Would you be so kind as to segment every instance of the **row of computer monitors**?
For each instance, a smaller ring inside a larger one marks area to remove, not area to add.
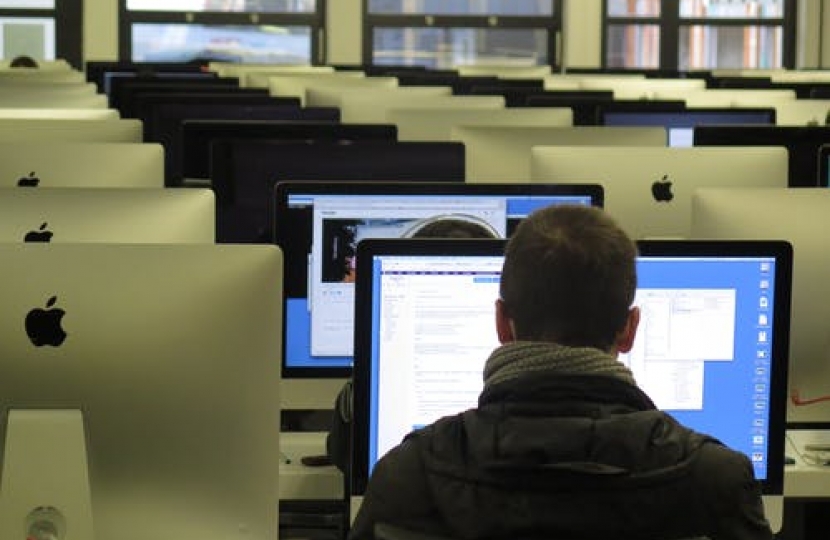
[[[0,244],[4,262],[0,275],[4,304],[0,314],[3,357],[4,433],[4,525],[25,522],[28,509],[70,512],[65,518],[78,529],[78,495],[89,494],[64,474],[88,463],[98,531],[126,525],[151,532],[159,521],[191,533],[196,513],[213,512],[205,528],[245,525],[246,530],[269,532],[279,495],[279,403],[290,382],[280,380],[279,361],[296,353],[282,338],[303,340],[297,324],[309,308],[329,327],[338,326],[338,339],[322,341],[322,354],[350,355],[354,336],[356,383],[355,443],[352,494],[361,494],[374,461],[411,429],[429,422],[439,411],[456,411],[473,405],[482,380],[477,375],[488,348],[496,346],[490,313],[496,296],[504,241],[408,241],[403,237],[421,221],[445,213],[483,222],[506,237],[522,216],[541,204],[598,204],[596,185],[565,194],[543,189],[531,194],[507,188],[441,195],[374,195],[371,204],[357,192],[339,198],[309,184],[297,186],[293,203],[325,238],[336,239],[337,249],[305,252],[312,292],[324,301],[290,299],[297,254],[271,245],[159,244]],[[658,405],[749,455],[766,494],[782,495],[783,449],[791,293],[795,317],[799,305],[792,249],[787,241],[641,241],[637,303],[643,310],[642,338],[626,361]],[[716,190],[701,199],[707,220],[746,218],[759,215],[757,199],[746,214]],[[462,365],[449,370],[439,353],[440,337],[450,332],[459,338],[443,344]],[[356,241],[356,267],[335,259],[349,241]],[[17,483],[47,487],[35,505]],[[405,407],[413,392],[429,399],[429,411]],[[62,459],[58,474],[43,474],[42,456]],[[777,190],[765,193],[781,208],[782,191],[806,198],[811,190]],[[17,453],[35,440],[58,453]],[[825,378],[822,365],[807,366],[810,380]],[[416,372],[430,379],[421,383],[409,377]],[[803,252],[803,239],[793,237],[797,252]],[[165,515],[164,521],[138,516]],[[350,281],[343,272],[357,270]]]
[[[285,311],[284,376],[342,378],[351,372],[350,288],[355,249],[362,239],[407,236],[419,223],[439,215],[453,215],[484,222],[501,237],[508,237],[519,220],[535,208],[556,203],[587,204],[604,207],[625,229],[660,222],[677,224],[671,234],[631,234],[641,238],[745,238],[790,240],[796,247],[794,303],[793,377],[806,392],[819,390],[824,356],[822,322],[827,319],[821,294],[826,269],[820,231],[830,203],[830,191],[823,188],[788,189],[781,182],[758,186],[707,187],[705,182],[692,186],[691,162],[683,162],[680,149],[666,149],[663,157],[682,173],[675,181],[632,173],[631,182],[639,181],[640,194],[630,197],[630,206],[608,199],[614,191],[594,183],[489,184],[413,182],[290,182],[278,184],[270,199],[274,220],[273,241],[285,252]],[[11,188],[0,191],[0,232],[5,242],[137,242],[214,243],[219,209],[211,189],[143,189]],[[780,178],[785,177],[779,149],[753,149],[753,155],[732,155],[725,149],[699,149],[711,153],[706,160],[698,158],[695,173],[704,178],[730,175],[736,179],[746,166],[745,178],[755,180],[777,169]],[[328,409],[334,396],[321,395],[314,406]],[[582,158],[589,160],[592,154],[586,150]]]

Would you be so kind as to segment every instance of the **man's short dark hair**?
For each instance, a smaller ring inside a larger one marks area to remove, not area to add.
[[[590,346],[606,350],[612,346],[618,333],[624,328],[636,288],[636,245],[616,223],[600,208],[580,206],[555,206],[538,210],[521,222],[507,245],[500,289],[506,315],[513,320],[516,340],[548,341],[571,346]]]

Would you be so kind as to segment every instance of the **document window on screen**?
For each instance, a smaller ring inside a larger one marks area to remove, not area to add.
[[[385,411],[383,421],[371,423],[379,431],[371,439],[382,452],[400,442],[401,434],[430,423],[440,417],[464,410],[475,404],[483,386],[482,374],[485,360],[498,344],[493,317],[494,303],[497,298],[502,257],[449,257],[429,257],[382,261],[379,311],[382,315],[377,322],[377,381],[378,403],[398,403]]]
[[[309,308],[312,356],[352,356],[353,347],[354,277],[354,259],[357,244],[364,238],[399,238],[408,236],[411,230],[422,220],[443,214],[462,216],[488,224],[500,237],[506,236],[507,216],[507,204],[503,198],[485,197],[446,197],[427,196],[403,198],[321,197],[315,199],[313,210],[313,240],[309,261]]]
[[[641,322],[633,350],[619,359],[632,369],[637,382],[658,406],[697,431],[711,434],[751,457],[759,480],[767,477],[769,443],[773,329],[775,258],[759,257],[639,257],[638,262],[639,286],[634,304],[642,310]],[[405,255],[379,255],[374,258],[368,437],[370,467],[409,431],[474,406],[481,390],[484,362],[498,344],[493,316],[503,258],[499,256]]]
[[[770,389],[770,358],[772,353],[775,265],[774,259],[761,257],[724,258],[706,257],[640,257],[638,264],[639,285],[634,304],[641,308],[641,322],[632,352],[620,356],[620,360],[631,368],[639,384],[660,409],[669,411],[682,422],[700,431],[713,434],[729,445],[746,453],[753,461],[757,478],[765,478],[767,465]]]

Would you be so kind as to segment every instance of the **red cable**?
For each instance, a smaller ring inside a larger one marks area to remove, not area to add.
[[[794,388],[791,392],[791,399],[792,403],[796,406],[803,406],[810,405],[822,402],[830,401],[830,395],[827,395],[814,398],[806,399],[802,399],[798,390]]]

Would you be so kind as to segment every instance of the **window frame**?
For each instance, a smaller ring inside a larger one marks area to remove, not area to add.
[[[228,25],[243,26],[305,26],[310,28],[311,43],[310,64],[321,65],[326,62],[324,41],[326,5],[325,0],[316,0],[316,10],[312,13],[271,13],[244,11],[227,12],[213,11],[161,11],[127,10],[127,0],[119,0],[119,58],[132,61],[132,25],[137,23],[162,24],[186,24],[212,26],[224,26]]]
[[[609,27],[613,25],[637,25],[654,24],[660,28],[660,48],[659,69],[666,71],[677,71],[679,67],[680,35],[682,28],[702,25],[716,28],[756,26],[781,28],[783,32],[781,64],[783,68],[794,69],[796,61],[796,28],[797,0],[784,0],[783,16],[779,18],[680,17],[680,0],[662,0],[660,16],[608,16],[608,0],[603,0],[601,45],[602,49],[602,69],[608,69],[608,37]],[[622,66],[613,69],[638,71],[642,68]]]
[[[83,0],[55,0],[54,8],[48,9],[16,8],[0,8],[0,17],[9,18],[50,18],[54,19],[55,37],[55,58],[65,60],[75,69],[83,69],[83,41],[81,37],[83,33]]]
[[[363,25],[362,60],[364,65],[374,65],[374,28],[469,29],[498,30],[546,30],[548,35],[547,51],[548,64],[555,70],[561,64],[562,40],[562,0],[551,0],[553,8],[553,16],[513,16],[491,15],[436,15],[414,14],[374,14],[369,12],[369,0],[361,0]]]

